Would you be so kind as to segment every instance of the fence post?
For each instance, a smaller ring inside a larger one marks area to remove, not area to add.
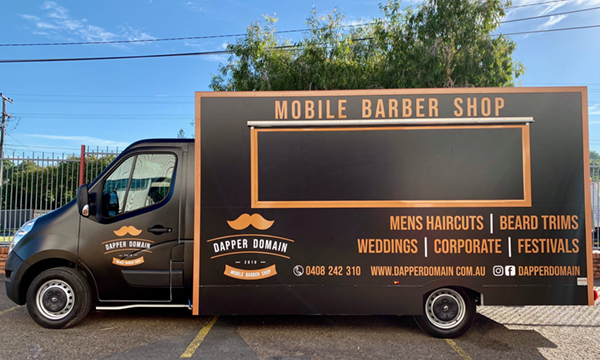
[[[79,186],[83,185],[85,180],[85,154],[85,145],[81,145],[80,167],[79,178]]]

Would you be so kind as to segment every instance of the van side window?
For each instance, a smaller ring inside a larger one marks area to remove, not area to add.
[[[158,203],[165,199],[168,195],[171,187],[172,177],[175,165],[175,156],[171,154],[142,154],[137,156],[129,191],[126,198],[125,207],[125,212],[131,211]]]
[[[170,192],[173,174],[176,162],[175,154],[139,154],[126,159],[106,180],[103,189],[102,211],[105,216],[113,216],[139,209],[158,203],[164,200]]]
[[[123,212],[123,207],[119,204],[123,204],[128,187],[132,169],[135,159],[135,155],[127,159],[117,167],[117,168],[106,180],[103,187],[102,210],[104,216],[114,216]]]

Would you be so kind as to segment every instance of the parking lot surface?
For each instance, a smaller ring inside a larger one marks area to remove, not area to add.
[[[418,328],[411,317],[381,316],[245,316],[193,317],[188,310],[141,309],[137,310],[92,312],[83,322],[73,328],[62,330],[51,330],[40,327],[29,317],[26,307],[18,307],[5,296],[4,275],[0,275],[0,330],[3,336],[3,343],[0,359],[179,359],[183,358],[204,359],[405,359],[600,359],[600,305],[592,306],[508,307],[480,307],[473,327],[462,337],[452,340],[430,338]]]

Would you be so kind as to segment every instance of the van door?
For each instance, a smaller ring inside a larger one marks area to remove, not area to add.
[[[102,301],[169,301],[171,297],[171,280],[170,271],[171,249],[179,243],[179,221],[181,184],[184,178],[183,171],[182,150],[177,148],[145,149],[136,149],[120,158],[104,176],[94,184],[90,192],[96,199],[96,216],[81,217],[79,255],[84,264],[89,268],[97,285],[98,298]]]

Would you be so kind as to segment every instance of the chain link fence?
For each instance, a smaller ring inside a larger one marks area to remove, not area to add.
[[[8,245],[15,231],[21,227],[26,221],[38,217],[67,204],[74,199],[81,180],[85,183],[90,183],[110,164],[119,153],[118,149],[106,149],[83,147],[80,154],[34,152],[5,154],[0,163],[2,167],[0,174],[0,245]],[[79,177],[83,171],[83,178]]]

